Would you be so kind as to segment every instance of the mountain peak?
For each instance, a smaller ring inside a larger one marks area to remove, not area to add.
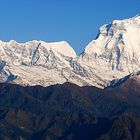
[[[43,86],[50,85],[58,83],[71,82],[80,85],[92,85],[100,87],[104,87],[108,82],[114,79],[119,79],[134,72],[139,71],[140,65],[140,16],[138,15],[129,19],[119,20],[115,20],[108,24],[104,25],[100,28],[99,33],[96,39],[92,41],[85,47],[85,51],[79,56],[76,56],[76,54],[72,47],[65,41],[55,42],[49,42],[39,41],[35,40],[23,43],[19,43],[13,40],[9,42],[4,42],[0,41],[0,60],[2,60],[0,64],[1,69],[0,74],[0,78],[9,79],[14,79],[14,82],[21,84],[25,84],[34,85],[38,84]]]
[[[58,52],[64,55],[65,56],[71,57],[74,58],[76,57],[76,53],[72,47],[65,41],[55,42],[51,42],[47,43],[42,41],[39,42],[42,44],[44,44],[44,46],[49,47],[52,49],[53,49]]]
[[[105,81],[110,81],[113,79],[119,79],[131,73],[139,71],[140,67],[140,33],[140,16],[138,15],[136,16],[128,19],[120,20],[114,20],[110,23],[102,26],[99,30],[99,31],[98,35],[96,39],[91,41],[85,48],[85,50],[80,57],[80,61],[84,62],[86,66],[87,65],[93,68],[92,72],[99,77],[100,81],[100,82]]]
[[[131,50],[132,54],[134,50],[138,49],[138,50],[140,49],[139,45],[140,41],[140,37],[139,33],[140,29],[140,16],[138,15],[132,18],[121,20],[113,20],[112,23],[106,24],[101,27],[100,26],[99,34],[96,40],[91,41],[86,47],[84,53],[93,54],[101,55],[105,50],[109,50],[119,48],[121,52],[125,45],[125,49],[130,52]]]
[[[47,49],[51,49],[65,56],[71,57],[74,58],[76,57],[76,53],[72,47],[65,41],[53,42],[49,42],[34,40],[22,43],[18,43],[18,42],[14,40],[9,40],[11,41],[7,42],[0,41],[1,46],[0,47],[5,46],[5,47],[12,46],[16,47],[16,45],[22,46],[21,47],[21,49],[24,49],[25,46],[29,46],[35,48],[39,44],[43,46]],[[18,47],[17,49],[19,49]]]

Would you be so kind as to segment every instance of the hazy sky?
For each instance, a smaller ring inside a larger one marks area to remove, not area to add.
[[[121,19],[128,18],[134,16],[140,12],[140,0],[0,0],[0,40],[7,41],[13,39],[19,42],[23,42],[35,39],[37,40],[52,41],[58,41],[65,40],[75,49],[78,54],[83,51],[84,47],[93,39],[95,38],[98,32],[99,27],[104,24],[108,23],[114,19]]]

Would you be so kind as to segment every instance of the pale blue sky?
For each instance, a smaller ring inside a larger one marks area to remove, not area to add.
[[[19,42],[23,42],[35,39],[37,40],[52,41],[58,41],[65,40],[75,49],[78,54],[83,51],[84,47],[93,39],[95,38],[98,32],[99,27],[104,24],[108,23],[114,19],[121,19],[128,18],[134,16],[140,12],[140,0],[0,0],[0,40],[7,41],[13,39]]]

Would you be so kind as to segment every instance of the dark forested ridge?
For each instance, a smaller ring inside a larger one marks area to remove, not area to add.
[[[27,86],[25,87],[19,85],[9,84],[0,84],[0,140],[139,140],[140,138],[140,84],[135,81],[134,79],[130,79],[118,87],[114,88],[102,89],[90,86],[80,87],[71,83],[67,83],[60,85],[59,84],[47,87],[36,86],[32,87]]]

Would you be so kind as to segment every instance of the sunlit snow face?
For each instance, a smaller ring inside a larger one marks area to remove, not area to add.
[[[2,74],[3,78],[7,78],[8,80],[9,75],[11,80],[11,75],[18,75],[15,81],[16,83],[29,84],[34,85],[39,84],[44,86],[56,83],[63,83],[67,81],[75,83],[79,85],[95,85],[100,87],[104,85],[108,81],[112,80],[114,77],[119,78],[130,73],[139,69],[140,65],[140,33],[140,16],[135,17],[130,19],[122,20],[114,20],[112,23],[102,26],[96,39],[90,42],[83,53],[78,57],[74,51],[67,42],[63,41],[59,42],[55,42],[49,43],[41,41],[36,41],[36,40],[25,43],[19,43],[13,40],[9,42],[4,42],[0,41],[0,60],[5,60],[3,61],[7,64],[3,66],[1,63]]]

